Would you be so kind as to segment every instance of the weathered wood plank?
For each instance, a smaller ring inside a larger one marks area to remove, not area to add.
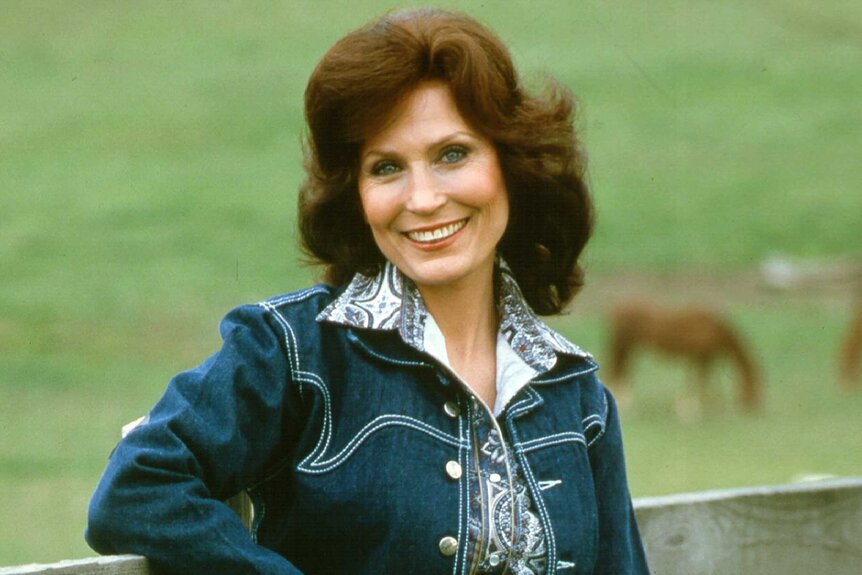
[[[741,574],[786,575],[825,573],[832,575],[862,575],[862,478],[783,486],[700,493],[636,500],[636,510],[646,549],[654,575],[737,575]]]
[[[79,560],[69,560],[51,564],[33,564],[4,568],[0,567],[0,575],[140,575],[146,575],[150,574],[145,558],[133,555],[118,555],[90,558]]]
[[[245,492],[241,492],[225,502],[240,518],[248,532],[252,530],[253,520],[254,515],[251,500]]]

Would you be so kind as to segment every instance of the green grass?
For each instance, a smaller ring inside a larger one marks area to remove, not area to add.
[[[862,460],[853,454],[862,453],[862,437],[859,433],[859,414],[862,410],[862,393],[847,393],[838,383],[837,363],[838,343],[846,330],[847,307],[843,302],[830,300],[809,301],[791,297],[759,295],[750,301],[734,302],[723,311],[748,343],[764,384],[765,406],[761,413],[746,415],[736,406],[737,372],[730,362],[718,363],[709,383],[710,408],[698,421],[686,422],[676,416],[675,407],[678,397],[694,395],[692,365],[647,354],[635,356],[632,381],[632,406],[622,414],[631,489],[636,496],[791,482],[812,475],[862,475]],[[559,328],[592,350],[600,361],[607,355],[605,327],[600,313],[587,313],[557,321]]]
[[[298,265],[293,210],[301,178],[302,91],[310,70],[328,46],[343,33],[393,5],[384,1],[336,2],[90,2],[5,1],[0,9],[0,486],[0,565],[90,555],[81,538],[86,504],[121,425],[143,413],[157,398],[171,374],[198,362],[217,345],[216,322],[230,306],[308,285],[314,272]],[[580,126],[588,148],[599,223],[588,257],[591,271],[608,278],[632,268],[670,274],[695,267],[734,276],[775,252],[823,258],[860,254],[862,218],[862,69],[859,65],[862,9],[857,2],[650,2],[476,2],[457,3],[505,37],[530,84],[549,71],[575,90],[581,104]],[[624,419],[632,488],[636,495],[787,481],[802,473],[862,474],[858,420],[862,394],[841,394],[834,382],[834,360],[847,302],[760,297],[728,300],[725,306],[759,351],[768,382],[766,413],[744,419],[730,407],[696,425],[682,425],[672,417],[673,399],[688,375],[683,367],[648,358],[638,362],[635,408]],[[562,329],[601,357],[604,307],[600,294],[587,300],[601,303],[559,321]],[[717,386],[729,395],[729,371]]]

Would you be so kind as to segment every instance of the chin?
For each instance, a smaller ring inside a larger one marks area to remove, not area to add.
[[[473,278],[477,279],[481,277],[480,273],[486,270],[490,278],[493,271],[493,258],[490,265],[467,265],[449,258],[444,258],[436,261],[418,263],[414,265],[409,265],[399,268],[419,287],[425,286],[436,288],[455,285]]]

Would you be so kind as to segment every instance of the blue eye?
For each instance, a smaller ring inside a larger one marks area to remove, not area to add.
[[[468,154],[467,149],[462,146],[451,146],[444,149],[440,157],[440,159],[443,163],[450,164],[456,163],[464,159]]]
[[[388,160],[384,160],[376,163],[371,167],[370,173],[375,176],[386,176],[394,174],[398,172],[400,168],[397,164],[393,162]]]

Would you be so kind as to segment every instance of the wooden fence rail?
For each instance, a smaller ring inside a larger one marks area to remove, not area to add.
[[[798,575],[806,574],[862,575],[862,478],[855,478],[779,486],[722,491],[639,499],[636,503],[638,519],[652,572],[657,575]]]
[[[639,499],[635,501],[636,512],[653,575],[798,575],[816,573],[835,575],[862,575],[862,477],[769,487],[738,489]],[[39,564],[0,568],[0,575],[150,575],[146,560],[139,556],[123,555],[68,561],[45,565]]]

